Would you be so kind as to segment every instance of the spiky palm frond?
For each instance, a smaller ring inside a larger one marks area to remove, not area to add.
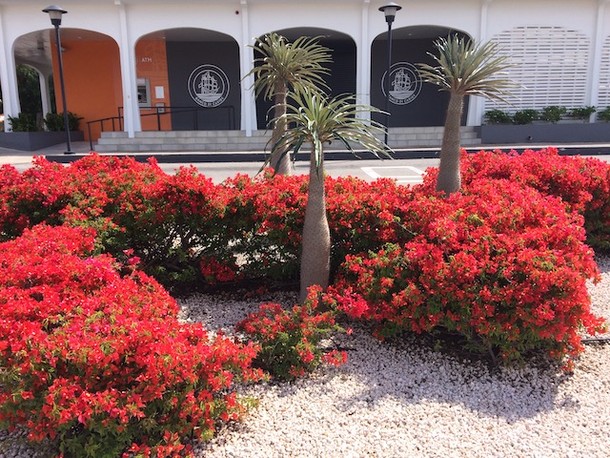
[[[286,122],[290,127],[273,147],[272,151],[276,149],[283,151],[293,150],[295,155],[304,143],[311,143],[313,159],[319,172],[323,156],[323,145],[334,139],[341,141],[349,151],[355,154],[352,144],[358,144],[378,157],[392,158],[389,147],[379,138],[383,136],[384,126],[378,122],[365,120],[359,117],[360,114],[374,112],[383,113],[374,107],[354,103],[354,97],[350,95],[339,96],[332,98],[314,89],[306,87],[289,94],[291,101],[284,116]]]
[[[505,98],[516,85],[511,79],[498,77],[511,66],[507,56],[500,55],[497,44],[490,42],[483,44],[476,44],[472,41],[452,34],[447,38],[441,38],[434,43],[439,53],[435,55],[428,53],[438,65],[419,64],[420,74],[424,81],[437,85],[440,89],[461,95],[476,95],[506,102]]]
[[[327,87],[323,77],[330,72],[324,65],[331,62],[330,49],[319,44],[320,37],[299,37],[291,43],[284,37],[276,33],[270,33],[261,38],[252,47],[262,55],[254,61],[254,67],[246,76],[255,75],[254,88],[257,95],[261,94],[267,99],[272,99],[278,82],[290,90],[296,90],[306,86]]]

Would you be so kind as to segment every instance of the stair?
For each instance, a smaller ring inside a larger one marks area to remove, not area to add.
[[[402,127],[400,128],[390,128],[388,142],[391,147],[395,149],[424,147],[437,148],[441,145],[444,127]],[[471,126],[461,127],[461,145],[466,147],[480,145],[481,141],[479,134],[479,128]]]
[[[247,137],[244,131],[155,131],[137,132],[133,138],[128,138],[127,132],[103,132],[94,148],[96,152],[104,153],[208,152],[240,152],[261,151],[268,149],[267,144],[270,137],[270,131],[253,131],[252,136]],[[440,148],[443,132],[443,127],[422,127],[408,128],[390,128],[388,143],[394,149],[419,148]],[[477,127],[461,127],[462,146],[473,146],[481,143]]]
[[[255,131],[251,137],[247,137],[243,131],[234,131],[224,130],[222,131],[156,131],[136,132],[134,138],[128,138],[127,132],[103,132],[94,149],[98,152],[106,153],[127,152],[190,152],[197,151],[203,152],[256,151],[263,151],[270,136],[270,132],[260,131]]]

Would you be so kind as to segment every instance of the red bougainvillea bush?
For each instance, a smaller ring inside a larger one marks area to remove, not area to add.
[[[291,379],[315,368],[321,362],[340,364],[346,355],[317,345],[337,328],[331,306],[353,317],[373,321],[382,336],[405,330],[420,333],[439,329],[461,334],[470,344],[509,361],[540,350],[559,360],[582,351],[580,328],[594,334],[603,323],[591,313],[585,281],[598,275],[591,248],[584,244],[586,226],[590,245],[603,249],[610,240],[609,165],[594,160],[560,157],[552,150],[513,155],[486,152],[463,157],[464,190],[445,199],[433,192],[435,171],[428,171],[423,185],[409,188],[384,179],[369,183],[353,178],[327,178],[327,207],[332,240],[332,264],[340,271],[327,295],[315,289],[307,303],[288,309],[268,303],[240,324],[240,329],[257,343],[238,343],[223,336],[210,337],[200,325],[178,322],[176,301],[143,270],[171,287],[185,281],[217,283],[257,279],[295,279],[298,272],[307,178],[274,176],[268,172],[254,179],[241,175],[217,185],[190,167],[168,176],[152,163],[93,155],[65,167],[38,158],[32,167],[21,173],[9,166],[0,167],[0,319],[0,423],[4,426],[26,425],[32,440],[52,439],[67,456],[168,455],[185,452],[184,437],[210,437],[218,422],[235,418],[244,410],[231,388],[236,380],[255,380],[263,375],[254,362],[280,378]]]
[[[327,210],[332,242],[332,260],[333,272],[348,254],[354,254],[378,249],[386,243],[411,238],[412,234],[406,227],[411,223],[406,221],[400,211],[403,205],[412,199],[412,192],[410,188],[398,185],[393,179],[379,179],[369,183],[353,177],[327,178]]]
[[[148,212],[144,205],[146,189],[151,183],[166,178],[166,174],[153,163],[141,164],[132,159],[126,158],[102,157],[95,154],[76,161],[66,168],[60,164],[50,162],[40,157],[35,158],[31,167],[20,173],[10,166],[2,166],[0,176],[0,201],[1,205],[0,220],[0,227],[4,236],[10,237],[20,234],[22,230],[42,222],[49,224],[56,224],[72,217],[76,220],[89,221],[102,217],[111,218],[113,222],[124,230],[134,218]]]
[[[583,241],[582,217],[575,213],[568,213],[559,199],[543,195],[534,189],[506,180],[479,180],[470,183],[464,193],[457,193],[444,200],[421,189],[402,209],[417,225],[417,235],[405,243],[389,244],[380,251],[347,256],[338,281],[331,289],[339,309],[351,316],[378,322],[380,336],[405,330],[421,333],[438,328],[461,334],[484,352],[490,351],[504,359],[515,359],[532,350],[544,350],[554,358],[577,354],[582,348],[579,330],[583,327],[592,333],[599,329],[603,321],[592,315],[585,281],[598,275],[592,251]]]
[[[347,353],[333,348],[321,349],[319,343],[325,338],[329,338],[334,333],[342,331],[341,327],[336,324],[334,312],[324,303],[325,299],[320,287],[312,286],[309,290],[307,299],[303,305],[296,305],[288,311],[276,303],[268,303],[261,305],[258,311],[250,314],[237,325],[237,330],[241,331],[260,344],[261,348],[254,362],[255,366],[263,369],[276,378],[282,380],[292,380],[312,371],[322,363],[337,365],[343,364],[347,359]]]
[[[307,194],[307,177],[303,175],[297,176],[283,176],[266,173],[254,179],[242,175],[226,181],[219,187],[231,196],[222,224],[224,234],[230,237],[219,244],[219,253],[223,246],[233,251],[225,260],[225,265],[230,265],[238,252],[242,254],[241,274],[246,277],[268,276],[279,279],[291,279],[298,278],[301,238]],[[408,188],[398,185],[392,180],[378,180],[372,183],[352,177],[326,177],[327,210],[332,242],[332,264],[336,267],[341,263],[347,253],[355,253],[378,248],[385,243],[396,239],[401,233],[401,226],[395,214],[399,204],[410,192]]]
[[[264,277],[281,280],[298,278],[298,262],[300,254],[301,235],[306,197],[307,181],[305,176],[281,176],[266,172],[253,179],[245,175],[238,175],[225,181],[219,186],[228,198],[227,209],[222,224],[224,237],[215,247],[214,254],[223,259],[223,266],[232,265],[236,257],[240,257],[239,275],[243,278],[256,278]]]
[[[67,167],[36,157],[32,166],[19,174],[10,166],[3,166],[0,171],[0,237],[5,240],[19,235],[24,229],[43,222],[50,225],[67,224],[96,228],[98,245],[115,257],[122,257],[122,252],[127,249],[134,250],[142,260],[144,268],[152,274],[158,264],[169,264],[172,254],[167,248],[174,243],[173,228],[153,220],[155,204],[150,197],[151,187],[154,183],[168,179],[167,175],[152,162],[148,164],[141,164],[130,158],[103,157],[98,155],[91,155],[72,163]]]
[[[520,155],[515,152],[507,153],[500,151],[482,151],[475,154],[462,153],[462,186],[467,189],[471,187],[473,182],[477,182],[482,179],[506,179],[519,184],[530,186],[545,194],[559,197],[567,204],[570,210],[578,212],[584,216],[584,224],[587,234],[587,243],[598,251],[610,252],[610,165],[595,158],[575,156],[561,156],[555,148],[535,150],[527,150]],[[437,169],[429,169],[424,179],[426,188],[433,190],[436,182]]]
[[[67,224],[96,228],[98,235],[97,242],[104,251],[120,259],[124,250],[132,250],[141,260],[141,268],[169,287],[186,281],[217,283],[227,280],[267,277],[282,280],[298,279],[301,235],[307,186],[307,176],[283,177],[265,173],[254,179],[241,174],[218,185],[192,168],[182,168],[174,175],[167,175],[153,162],[144,165],[132,159],[91,155],[65,167],[37,157],[32,167],[21,173],[11,166],[3,166],[0,170],[0,237],[6,240],[17,236],[26,228],[42,222],[52,225]],[[407,190],[388,179],[370,183],[354,178],[327,178],[329,220],[333,241],[333,265],[337,267],[346,253],[376,248],[393,239],[398,227],[393,209]]]
[[[4,427],[27,426],[30,440],[52,439],[64,454],[81,457],[120,456],[123,452],[171,456],[185,450],[184,437],[210,437],[218,422],[237,418],[244,409],[231,389],[235,379],[254,380],[261,374],[250,366],[259,349],[253,344],[239,344],[221,335],[212,339],[200,325],[180,323],[177,319],[178,304],[154,280],[128,265],[121,266],[109,255],[92,255],[95,234],[89,229],[39,225],[14,240],[0,244],[0,422]]]
[[[301,234],[307,182],[305,176],[283,177],[265,173],[254,179],[241,175],[217,185],[193,168],[183,168],[175,175],[167,175],[153,163],[143,165],[131,159],[91,155],[66,167],[38,158],[32,167],[21,173],[7,165],[0,169],[0,237],[7,239],[17,236],[25,228],[41,222],[53,225],[66,223],[95,228],[98,233],[98,245],[106,252],[123,260],[123,251],[130,249],[141,259],[141,268],[170,288],[183,283],[211,283],[262,278],[293,280],[298,278]],[[543,193],[560,196],[573,209],[584,215],[589,244],[600,250],[610,242],[610,165],[591,159],[559,156],[553,149],[519,155],[485,152],[464,156],[464,188],[468,188],[475,178],[503,178],[535,187]],[[333,273],[346,255],[378,249],[385,243],[408,241],[417,231],[417,222],[401,208],[413,197],[411,189],[383,179],[370,183],[352,177],[334,178],[327,177],[327,207],[332,240]],[[429,169],[423,187],[433,193],[436,169]]]

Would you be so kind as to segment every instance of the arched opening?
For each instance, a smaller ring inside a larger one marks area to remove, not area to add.
[[[392,64],[389,76],[390,80],[389,109],[389,127],[409,127],[440,126],[444,124],[449,97],[446,92],[440,92],[437,86],[421,82],[417,68],[417,63],[435,63],[427,53],[435,54],[434,41],[441,37],[447,37],[450,33],[470,38],[466,33],[446,27],[422,25],[393,29]],[[371,62],[371,104],[383,110],[386,106],[385,79],[387,75],[388,60],[387,55],[388,44],[386,32],[377,36],[372,43]],[[468,97],[466,97],[462,123],[465,124],[468,110]],[[385,124],[385,116],[374,114],[372,118]]]
[[[239,46],[231,36],[216,31],[192,28],[178,28],[157,31],[141,37],[136,44],[136,72],[138,87],[138,99],[143,130],[240,130],[240,106],[241,100],[240,87]]]
[[[17,73],[18,90],[21,112],[38,115],[43,113],[43,107],[42,94],[45,90],[40,88],[46,81],[45,75],[39,70],[27,64],[19,64],[16,69]],[[51,90],[50,99],[53,99],[53,92]]]
[[[47,75],[43,75],[41,71],[28,64],[21,63],[16,66],[16,77],[20,110],[18,115],[16,114],[6,120],[13,131],[35,131],[44,129],[44,117],[49,111],[48,79]]]
[[[24,35],[15,40],[14,51],[16,65],[18,92],[20,108],[20,112],[26,116],[34,118],[39,127],[42,128],[42,119],[49,111],[55,111],[54,94],[52,83],[53,70],[50,40],[51,35],[48,30],[41,30]]]
[[[86,122],[93,120],[116,115],[116,107],[122,103],[122,92],[118,45],[111,37],[94,31],[70,28],[61,28],[62,53],[67,110],[81,118],[79,129],[84,131],[85,138],[88,138]],[[62,113],[61,97],[54,97],[54,94],[60,94],[60,82],[54,29],[48,29],[28,33],[18,38],[14,45],[14,53],[17,66],[25,65],[35,69],[40,75],[40,102],[42,117],[49,113]],[[99,128],[92,126],[91,136],[96,139],[99,135]]]
[[[319,43],[331,50],[332,63],[327,64],[330,72],[324,79],[329,88],[331,96],[342,94],[355,94],[356,90],[356,45],[352,38],[346,34],[327,29],[302,27],[304,28],[297,28],[278,30],[277,33],[285,37],[291,42],[301,36],[314,37],[320,37]],[[274,102],[258,97],[256,101],[257,129],[267,129],[272,114],[270,110]]]

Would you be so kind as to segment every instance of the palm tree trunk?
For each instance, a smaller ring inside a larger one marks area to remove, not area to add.
[[[276,85],[274,99],[274,117],[275,121],[271,141],[272,148],[278,141],[286,131],[287,127],[285,119],[287,99],[287,89],[285,84],[277,83]],[[272,154],[270,160],[270,166],[274,169],[277,174],[284,175],[292,175],[293,169],[289,151],[288,153],[285,149],[276,149]]]
[[[315,159],[312,151],[310,161],[310,167],[308,191],[308,198],[306,206],[302,242],[302,247],[300,281],[300,303],[304,302],[307,295],[307,288],[313,285],[319,285],[324,289],[328,287],[330,268],[330,249],[331,245],[330,234],[326,211],[324,178],[323,157],[319,168],[316,168]]]
[[[450,99],[447,111],[441,150],[439,172],[437,181],[436,190],[442,192],[446,195],[459,191],[461,187],[460,158],[460,129],[463,106],[463,95],[457,93],[451,92]]]

